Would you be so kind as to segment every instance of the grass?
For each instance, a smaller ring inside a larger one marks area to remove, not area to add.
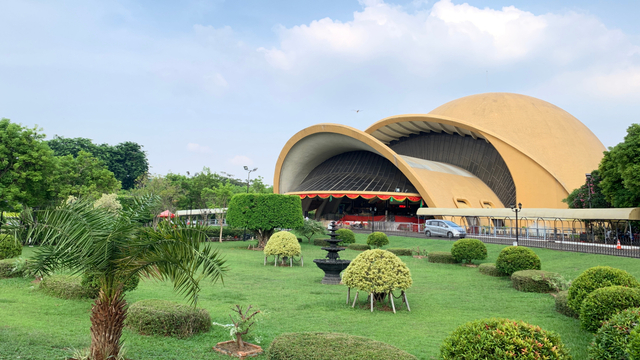
[[[262,252],[246,250],[248,243],[236,242],[214,243],[224,254],[231,269],[224,279],[224,284],[203,283],[198,306],[209,311],[213,322],[228,324],[232,305],[239,304],[245,306],[250,304],[266,313],[256,327],[255,337],[250,339],[266,348],[277,335],[289,332],[337,332],[366,337],[393,345],[422,359],[437,359],[442,340],[458,326],[468,321],[489,317],[502,317],[521,320],[559,333],[575,359],[587,358],[586,350],[592,335],[580,329],[579,321],[559,314],[554,309],[554,298],[547,294],[517,292],[513,289],[508,278],[498,278],[480,274],[478,269],[448,264],[428,263],[426,259],[402,257],[412,272],[414,284],[407,292],[412,311],[408,313],[402,305],[397,314],[383,311],[370,312],[363,307],[354,309],[346,305],[346,287],[319,284],[323,273],[311,260],[324,257],[326,253],[318,247],[303,241],[302,247],[306,267],[283,267],[263,266]],[[78,349],[89,346],[89,312],[92,300],[63,300],[50,297],[37,290],[30,279],[0,279],[0,359],[64,359],[72,348]],[[228,359],[211,351],[211,347],[218,342],[230,340],[228,329],[214,326],[210,332],[182,340],[163,337],[138,335],[126,328],[123,338],[128,349],[127,357],[133,359]],[[559,273],[568,279],[573,279],[586,269],[598,265],[607,265],[623,269],[640,279],[640,267],[636,259],[538,249],[533,249],[542,259],[542,269]],[[171,283],[146,280],[140,282],[138,290],[126,294],[129,304],[143,299],[163,299],[185,303],[184,299],[174,292]],[[450,251],[452,241],[395,237],[391,236],[389,247],[413,248],[417,246],[428,251]],[[494,262],[503,246],[487,244],[489,257],[483,262]],[[354,259],[360,251],[346,250],[340,253],[343,258]],[[356,243],[365,243],[366,235],[356,234]],[[25,248],[23,256],[28,257],[33,249]]]

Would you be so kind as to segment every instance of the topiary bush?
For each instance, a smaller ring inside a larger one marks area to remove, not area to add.
[[[209,313],[204,309],[197,309],[187,305],[179,304],[170,301],[154,299],[146,299],[132,304],[128,309],[128,313],[125,322],[125,326],[143,335],[155,335],[168,336],[180,338],[186,338],[198,333],[210,331],[211,323],[211,319]]]
[[[514,272],[524,270],[541,270],[541,264],[540,259],[534,251],[526,247],[520,246],[510,246],[503,249],[498,256],[496,263],[496,268],[507,275],[512,275]]]
[[[355,242],[355,235],[353,231],[349,229],[338,229],[336,232],[338,236],[336,238],[341,240],[341,242],[337,244],[340,246],[348,246],[348,244],[356,243]]]
[[[533,292],[544,293],[566,290],[562,288],[566,282],[562,276],[558,273],[539,270],[523,270],[515,272],[511,275],[513,286],[516,290],[526,292]]]
[[[65,299],[74,299],[91,298],[95,297],[95,293],[92,290],[81,285],[81,278],[77,276],[59,275],[52,275],[42,279],[39,285],[39,289],[46,294],[55,297]]]
[[[81,285],[94,295],[90,297],[94,298],[98,296],[100,287],[100,274],[93,272],[83,274],[81,281]],[[138,286],[140,280],[138,276],[134,276],[128,278],[123,285],[123,292],[129,292],[135,290]],[[116,281],[122,281],[125,279],[119,275],[116,279]]]
[[[318,246],[330,246],[330,244],[326,241],[325,240],[327,239],[314,239],[313,241],[313,245]]]
[[[591,360],[630,359],[635,359],[640,360],[638,357],[638,346],[640,346],[640,341],[637,337],[640,330],[640,308],[633,308],[624,310],[613,316],[600,327],[595,335],[594,340],[587,349]]]
[[[275,255],[283,257],[288,257],[299,256],[301,253],[301,247],[295,235],[287,231],[279,231],[271,236],[270,240],[269,240],[264,248],[264,253],[266,256]]]
[[[491,263],[482,263],[484,264],[480,264],[478,268],[480,273],[487,275],[492,276],[498,277],[507,276],[507,275],[503,273],[496,268],[495,264]]]
[[[603,322],[607,320],[616,313],[629,308],[640,307],[640,289],[617,286],[612,286],[595,290],[583,301],[580,313],[581,326],[586,330],[594,333],[599,329]]]
[[[622,286],[638,288],[640,284],[634,277],[624,270],[617,269],[607,266],[596,266],[586,270],[573,281],[569,289],[568,298],[568,304],[576,313],[580,313],[583,300],[593,291],[600,288],[617,285]]]
[[[399,248],[390,248],[385,250],[388,251],[396,255],[397,256],[412,256],[412,254],[413,254],[411,249]]]
[[[365,251],[358,255],[349,265],[344,271],[342,279],[343,284],[367,293],[374,293],[374,298],[378,301],[382,301],[388,293],[394,290],[405,290],[412,286],[412,281],[411,274],[405,263],[400,260],[397,256],[388,251],[377,249]]]
[[[452,246],[451,253],[457,262],[468,262],[470,263],[474,260],[481,260],[486,259],[487,255],[487,250],[485,245],[482,241],[475,239],[470,238],[466,239],[460,239],[454,242]]]
[[[304,360],[308,359],[319,360],[332,360],[336,359],[347,360],[375,359],[396,360],[413,360],[417,357],[390,345],[363,337],[336,333],[289,333],[277,336],[270,345],[266,355],[268,360]]]
[[[386,234],[381,232],[372,232],[367,238],[367,244],[374,248],[379,248],[381,247],[389,244],[389,242],[388,238]]]
[[[572,310],[568,305],[568,291],[561,291],[556,295],[555,302],[555,307],[556,311],[566,316],[574,318],[578,318],[580,314]]]
[[[8,234],[0,234],[0,260],[13,258],[22,255],[22,248],[21,244],[15,241],[14,237]]]
[[[436,251],[432,252],[429,252],[427,256],[427,261],[431,263],[442,263],[453,264],[457,263],[456,259],[454,258],[450,252],[447,252]]]
[[[511,359],[515,358],[530,359],[571,359],[569,352],[556,333],[544,330],[539,327],[520,321],[493,318],[473,321],[460,326],[442,342],[440,356],[444,360],[473,359]]]
[[[370,250],[371,248],[369,245],[365,244],[359,244],[355,243],[353,244],[349,244],[347,248],[353,250],[363,251],[366,250]]]

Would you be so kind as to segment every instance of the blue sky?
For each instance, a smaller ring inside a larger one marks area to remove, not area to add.
[[[320,122],[340,123],[363,129],[384,117],[405,113],[425,113],[444,103],[466,95],[491,91],[515,92],[537,97],[563,108],[587,125],[607,147],[619,143],[640,112],[640,2],[634,1],[386,1],[184,1],[6,1],[0,1],[0,116],[30,126],[39,125],[49,137],[56,134],[67,137],[88,137],[99,143],[138,142],[145,147],[154,173],[197,171],[206,166],[244,178],[243,164],[259,168],[257,173],[271,183],[276,160],[286,141],[299,130]]]

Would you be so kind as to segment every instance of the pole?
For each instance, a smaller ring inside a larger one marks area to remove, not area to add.
[[[516,245],[515,245],[517,248],[519,239],[519,234],[518,217],[518,210],[516,210]]]

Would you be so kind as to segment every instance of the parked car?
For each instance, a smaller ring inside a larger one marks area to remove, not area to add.
[[[451,239],[455,237],[462,238],[466,237],[466,232],[464,228],[451,221],[445,220],[427,220],[425,224],[425,234],[427,237],[434,236],[438,236],[447,237]]]

